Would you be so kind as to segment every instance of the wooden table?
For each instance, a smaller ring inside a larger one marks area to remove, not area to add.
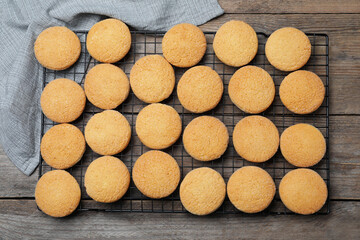
[[[269,33],[281,27],[290,26],[296,27],[306,32],[319,32],[328,34],[330,41],[330,123],[331,209],[330,215],[309,216],[285,215],[260,217],[259,216],[217,215],[205,217],[196,217],[189,214],[162,214],[87,212],[76,213],[66,219],[55,219],[46,216],[35,207],[34,190],[38,176],[36,171],[30,178],[24,175],[12,164],[0,148],[0,238],[79,238],[123,238],[136,239],[140,238],[153,239],[232,239],[237,238],[260,239],[286,238],[343,239],[354,239],[360,237],[360,4],[359,0],[309,0],[287,1],[274,0],[260,1],[239,1],[221,0],[220,4],[225,11],[225,14],[201,26],[204,31],[215,31],[224,23],[233,19],[246,21],[257,31]]]

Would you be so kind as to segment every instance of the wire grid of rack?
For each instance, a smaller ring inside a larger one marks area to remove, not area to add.
[[[218,60],[213,51],[212,44],[215,32],[205,32],[207,43],[207,50],[205,56],[198,65],[206,65],[212,67],[224,81],[224,93],[221,101],[215,109],[202,114],[195,114],[183,109],[176,95],[176,86],[171,96],[162,102],[175,108],[181,116],[183,128],[194,118],[201,115],[208,115],[217,117],[227,126],[230,137],[229,147],[220,159],[208,162],[201,162],[193,159],[186,152],[183,146],[181,138],[172,146],[164,150],[175,158],[181,168],[181,181],[187,173],[193,169],[204,166],[213,168],[223,176],[226,182],[234,171],[243,166],[254,165],[265,169],[273,178],[277,188],[282,177],[288,172],[296,168],[288,163],[281,155],[280,150],[267,162],[258,164],[249,162],[241,158],[235,151],[231,140],[233,129],[237,122],[248,115],[237,108],[231,101],[228,94],[228,84],[231,77],[238,68],[228,67]],[[256,65],[266,70],[273,78],[276,88],[276,94],[273,104],[262,115],[272,120],[277,127],[280,134],[288,127],[297,123],[308,123],[313,125],[321,131],[326,139],[327,147],[326,155],[320,162],[312,168],[320,174],[330,190],[329,159],[329,41],[327,35],[314,33],[307,34],[312,44],[312,54],[310,60],[302,69],[315,72],[322,80],[326,89],[325,99],[320,108],[312,114],[304,115],[296,115],[287,110],[282,104],[278,94],[279,86],[282,80],[288,73],[277,70],[269,64],[265,56],[265,45],[268,35],[258,32],[259,46],[258,53],[250,65]],[[186,212],[180,201],[178,187],[174,193],[164,199],[154,200],[142,195],[136,188],[132,180],[128,191],[122,199],[114,203],[107,204],[95,202],[87,195],[84,185],[84,175],[87,168],[92,161],[101,156],[93,152],[87,145],[85,153],[80,162],[68,170],[77,180],[81,188],[82,197],[78,210],[92,210],[130,212]],[[129,146],[119,154],[115,155],[125,163],[131,173],[132,167],[139,156],[150,149],[142,145],[135,133],[135,123],[138,112],[147,105],[130,92],[129,98],[116,109],[128,119],[132,129],[132,136]],[[164,32],[132,31],[132,44],[130,52],[120,61],[115,64],[124,70],[128,76],[134,63],[143,56],[151,54],[162,54],[161,42]],[[76,32],[81,41],[82,50],[81,55],[76,64],[69,69],[61,71],[55,71],[43,68],[43,87],[53,79],[66,77],[74,80],[83,86],[85,76],[88,71],[99,62],[90,57],[86,49],[86,30]],[[259,214],[263,215],[272,214],[293,214],[282,204],[277,190],[274,200],[268,208]],[[80,118],[73,122],[83,132],[87,122],[94,114],[102,111],[91,104],[87,102],[84,112]],[[215,213],[238,213],[245,215],[233,207],[227,197],[223,204]],[[48,129],[56,124],[42,115],[42,136]],[[41,159],[39,169],[39,177],[53,169]],[[329,199],[317,214],[328,214],[330,210]],[[187,69],[175,68],[176,83]]]

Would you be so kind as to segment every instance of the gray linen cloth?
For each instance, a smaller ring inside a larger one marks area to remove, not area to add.
[[[24,0],[1,0],[0,5],[0,123],[0,138],[3,149],[11,160],[24,174],[29,175],[34,171],[39,162],[40,134],[41,126],[40,122],[41,112],[39,101],[41,92],[42,80],[41,67],[34,57],[33,44],[38,34],[47,27],[58,25],[64,25],[74,30],[87,30],[100,19],[101,15],[112,17],[120,19],[135,29],[144,30],[166,30],[178,23],[185,22],[200,25],[217,16],[221,15],[223,11],[216,0],[107,0],[48,0],[44,1]]]

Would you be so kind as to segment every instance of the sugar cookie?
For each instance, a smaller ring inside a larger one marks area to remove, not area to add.
[[[129,187],[130,181],[130,175],[128,170],[125,164],[119,159],[115,157],[109,156],[103,156],[93,161],[88,167],[85,174],[84,183],[87,193],[90,197],[96,201],[105,203],[109,203],[114,202],[122,198],[127,191]]]
[[[164,57],[173,65],[179,67],[190,67],[195,65],[201,60],[205,53],[206,49],[206,39],[204,34],[199,28],[192,24],[186,23],[181,23],[171,28],[164,36],[162,42],[162,49]]]
[[[177,187],[179,183],[180,179],[180,170],[178,165],[176,161],[173,157],[166,153],[161,151],[153,150],[145,153],[138,158],[135,163],[132,172],[132,177],[135,184],[137,188],[141,192],[148,197],[157,199],[166,197],[173,193]]]
[[[224,63],[231,66],[235,67],[239,67],[247,64],[252,61],[256,54],[258,49],[258,40],[257,35],[253,28],[245,22],[241,21],[232,20],[222,25],[218,30],[215,36],[213,41],[213,45],[214,51],[217,57]]]
[[[55,122],[62,123],[71,122],[77,119],[82,113],[85,107],[86,99],[85,94],[81,86],[74,81],[69,79],[64,78],[60,78],[54,80],[47,84],[42,93],[40,101],[42,110],[45,116],[51,120]]]
[[[201,161],[210,161],[218,158],[223,155],[227,148],[229,140],[229,136],[228,131],[226,127],[223,122],[218,119],[214,117],[206,116],[202,116],[194,119],[188,124],[184,131],[183,136],[183,142],[185,150],[194,158]]]
[[[228,88],[230,98],[233,103],[244,112],[255,114],[265,111],[269,107],[273,101],[275,96],[275,86],[272,78],[266,71],[259,67],[253,66],[245,66],[236,71],[230,80]]]
[[[293,71],[299,69],[305,65],[308,61],[311,55],[311,44],[309,38],[301,31],[295,28],[290,27],[286,27],[277,30],[271,34],[266,43],[265,48],[265,53],[267,58],[271,65],[280,70],[285,71]]]
[[[239,121],[236,125],[234,129],[233,136],[233,143],[236,151],[240,156],[249,161],[254,162],[264,162],[270,159],[277,151],[279,144],[279,134],[277,129],[275,125],[268,119],[264,117],[260,116],[248,116]]]
[[[275,184],[273,180],[269,174],[264,170],[258,167],[252,166],[246,166],[239,169],[232,174],[228,182],[227,187],[227,193],[230,200],[233,205],[239,210],[248,213],[255,213],[260,212],[267,208],[270,204],[274,198],[276,189]]]
[[[175,143],[180,136],[182,130],[182,126],[181,119],[179,115],[173,107],[164,104],[156,103],[155,104],[151,104],[142,109],[139,113],[136,120],[136,132],[141,142],[148,147],[154,149],[163,149],[168,147]]]
[[[193,214],[198,215],[206,215],[211,213],[215,211],[220,207],[223,202],[225,198],[226,192],[226,185],[221,175],[216,171],[210,168],[204,167],[192,170],[188,173],[183,180],[180,186],[180,198],[181,202],[187,211]]]
[[[123,103],[128,96],[129,95],[130,87],[129,81],[125,73],[120,68],[115,66],[111,64],[98,64],[91,69],[87,74],[85,79],[84,86],[85,93],[89,101],[94,105],[99,108],[104,109],[113,109],[117,107],[122,103]]]
[[[322,208],[325,203],[328,196],[328,192],[326,184],[319,174],[311,169],[302,168],[300,169],[296,169],[289,172],[284,176],[280,183],[279,187],[279,191],[280,197],[285,206],[290,210],[296,213],[305,215],[312,214],[318,211]]]
[[[68,28],[61,26],[54,26],[46,29],[40,33],[35,42],[34,47],[34,51],[36,59],[38,60],[40,64],[49,69],[56,70],[63,70],[70,67],[72,65],[77,61],[80,55],[81,51],[81,46],[80,41],[76,34]]]
[[[87,35],[86,43],[87,49],[91,56],[97,60],[101,62],[109,63],[113,63],[118,61],[122,59],[129,51],[131,46],[131,34],[126,24],[121,21],[117,19],[110,18],[101,21],[92,26]]]
[[[289,74],[289,75],[285,77],[280,86],[279,91],[280,98],[283,104],[291,111],[298,114],[306,114],[311,113],[317,110],[321,105],[324,99],[325,95],[325,89],[324,85],[322,81],[316,74],[309,71],[302,70],[298,70]]]
[[[73,125],[69,124],[60,124],[54,126],[47,131],[42,138],[40,146],[41,153],[42,157],[46,163],[50,166],[54,168],[60,169],[64,169],[69,168],[73,166],[80,160],[84,153],[86,148],[85,139],[82,133],[78,128]]]
[[[153,103],[160,102],[169,97],[173,91],[175,84],[175,75],[173,67],[160,55],[148,55],[143,57],[136,62],[132,68],[130,74],[130,81],[131,87],[135,95],[141,100],[147,103]]]
[[[116,111],[112,110],[105,110],[104,112],[98,113],[91,117],[87,124],[85,128],[85,138],[87,143],[91,148],[95,152],[102,155],[113,155],[118,153],[122,151],[126,148],[130,141],[131,135],[131,128],[126,118],[120,113]]]
[[[41,210],[46,214],[53,217],[64,217],[71,214],[77,207],[79,205],[81,196],[81,191],[78,183],[74,177],[67,172],[63,170],[54,170],[44,174],[39,180],[36,186],[35,193],[35,199],[36,203]]]
[[[220,101],[223,93],[223,83],[219,75],[214,70],[207,66],[196,66],[186,71],[181,78],[178,83],[177,90],[177,94],[180,102],[184,108],[192,112],[199,113],[205,112],[210,110],[216,107]]]
[[[280,146],[281,152],[285,159],[290,163],[298,167],[308,167],[312,166],[316,164],[324,157],[326,150],[326,144],[325,139],[321,132],[316,128],[309,124],[300,123],[289,127],[282,133],[280,140]]]

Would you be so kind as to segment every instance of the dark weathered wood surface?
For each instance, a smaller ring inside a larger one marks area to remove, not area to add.
[[[32,200],[0,200],[0,226],[1,238],[36,239],[51,239],[55,238],[70,239],[82,239],[86,238],[101,239],[189,239],[264,239],[357,239],[360,234],[360,202],[354,202],[332,201],[332,214],[320,216],[310,216],[286,215],[261,217],[240,217],[236,214],[222,215],[213,215],[206,217],[198,217],[187,214],[153,214],[131,213],[79,212],[63,219],[56,219],[46,216],[36,209],[36,203]]]
[[[275,14],[282,13],[360,13],[360,5],[358,0],[348,0],[344,1],[340,0],[299,0],[295,1],[289,0],[269,0],[265,1],[243,0],[220,0],[218,1],[227,14],[242,13],[256,13],[260,14],[277,13]]]
[[[335,0],[310,0],[288,1],[273,0],[265,1],[219,0],[220,4],[225,10],[225,14],[201,26],[202,30],[215,31],[224,23],[232,19],[244,20],[253,26],[256,31],[261,31],[269,34],[280,27],[291,26],[299,28],[307,32],[320,32],[328,34],[330,39],[330,128],[331,206],[331,215],[322,216],[293,216],[241,217],[234,215],[214,215],[200,218],[186,214],[155,214],[88,212],[77,213],[64,219],[54,219],[46,216],[38,210],[33,199],[38,172],[28,177],[18,171],[0,148],[0,239],[19,238],[47,239],[52,238],[82,238],[179,239],[232,239],[236,238],[259,239],[296,239],[300,238],[315,239],[357,239],[360,235],[360,40],[360,4],[358,0],[339,1]]]

